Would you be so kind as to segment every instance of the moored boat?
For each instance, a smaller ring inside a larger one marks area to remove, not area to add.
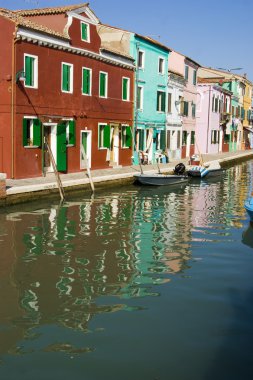
[[[155,174],[135,174],[134,176],[136,181],[142,185],[162,186],[175,185],[185,183],[187,183],[189,179],[188,176],[183,175],[167,174],[169,175],[157,173]]]
[[[250,218],[251,222],[253,222],[253,197],[249,198],[245,203],[244,206]]]
[[[190,177],[201,178],[211,178],[220,176],[224,174],[225,173],[225,169],[221,168],[221,167],[218,161],[214,161],[207,164],[206,164],[203,166],[194,166],[190,168],[187,172]]]

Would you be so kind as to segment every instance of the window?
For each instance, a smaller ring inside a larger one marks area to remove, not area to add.
[[[196,104],[192,103],[192,118],[195,118],[196,116]]]
[[[195,70],[193,70],[193,85],[196,85],[197,81],[197,71]]]
[[[138,68],[143,69],[144,69],[144,52],[139,50],[138,53]]]
[[[129,101],[130,95],[130,79],[128,78],[124,78],[123,76],[122,81],[122,100],[127,101]]]
[[[184,116],[188,116],[188,102],[186,101],[184,101],[183,117]]]
[[[211,133],[211,144],[218,144],[219,142],[219,131],[217,130],[212,130]]]
[[[177,149],[180,149],[180,139],[181,135],[180,131],[177,131]]]
[[[191,131],[191,140],[190,144],[193,145],[195,144],[195,131]]]
[[[166,93],[162,91],[157,91],[157,111],[160,112],[165,112],[165,103]]]
[[[137,109],[139,110],[143,110],[143,88],[142,86],[138,86],[137,89]]]
[[[136,139],[139,152],[140,151],[144,151],[144,145],[145,145],[144,141],[145,137],[145,133],[144,129],[138,129],[137,132]]]
[[[75,144],[75,122],[74,120],[70,120],[65,122],[66,128],[66,144],[70,146],[76,145]]]
[[[110,125],[104,124],[99,124],[98,127],[98,147],[101,149],[108,148],[109,150],[110,146]]]
[[[215,110],[214,110],[217,114],[218,110],[219,98],[215,98]]]
[[[61,85],[62,92],[72,93],[73,91],[73,65],[71,64],[66,63],[62,63],[62,87]]]
[[[131,127],[129,126],[122,126],[121,137],[121,144],[122,148],[131,148],[132,144],[132,136]]]
[[[212,112],[214,112],[215,108],[215,95],[213,95],[212,98]]]
[[[182,144],[183,146],[187,145],[187,131],[183,131],[182,136]]]
[[[82,68],[82,94],[85,95],[91,95],[91,86],[92,70],[88,68]]]
[[[81,40],[83,41],[90,42],[89,24],[82,22],[81,23]]]
[[[183,115],[184,111],[184,98],[181,96],[179,96],[179,107],[180,105],[179,111],[180,115]]]
[[[25,77],[25,87],[38,88],[38,58],[37,56],[27,55],[25,53],[24,57]]]
[[[189,66],[185,65],[185,80],[188,80],[189,74]]]
[[[108,78],[108,74],[103,72],[100,72],[99,81],[99,96],[102,97],[107,98],[107,94]]]
[[[39,119],[33,118],[24,118],[23,121],[23,146],[26,147],[30,146],[31,147],[40,147],[41,145],[41,123]]]
[[[159,74],[164,74],[165,70],[165,62],[164,58],[159,58],[158,63],[158,70]]]
[[[169,130],[167,130],[167,148],[170,149],[171,147],[171,131]]]
[[[172,94],[170,93],[168,93],[168,111],[166,112],[171,113],[172,111]]]

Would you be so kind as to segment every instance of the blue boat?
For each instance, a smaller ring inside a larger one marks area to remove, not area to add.
[[[251,222],[253,222],[253,197],[250,198],[246,201],[244,206],[247,212],[250,217]]]

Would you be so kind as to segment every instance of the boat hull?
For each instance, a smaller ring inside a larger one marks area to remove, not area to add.
[[[187,172],[190,177],[199,178],[212,178],[222,176],[225,172],[225,170],[223,169],[213,169],[209,170],[204,176],[200,170],[197,170],[191,169]]]
[[[250,199],[246,201],[244,206],[250,218],[250,221],[253,222],[253,197],[251,198]]]
[[[139,175],[135,175],[135,180],[142,185],[157,186],[168,186],[180,184],[189,182],[188,181],[188,177],[187,176],[173,175],[153,174],[137,174]]]

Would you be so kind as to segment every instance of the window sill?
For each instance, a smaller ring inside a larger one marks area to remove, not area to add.
[[[74,144],[66,144],[66,147],[74,147],[76,145]]]
[[[24,148],[29,149],[36,149],[41,147],[34,145],[27,145],[25,146],[24,147]]]
[[[100,150],[106,150],[110,148],[102,147],[97,148]]]

